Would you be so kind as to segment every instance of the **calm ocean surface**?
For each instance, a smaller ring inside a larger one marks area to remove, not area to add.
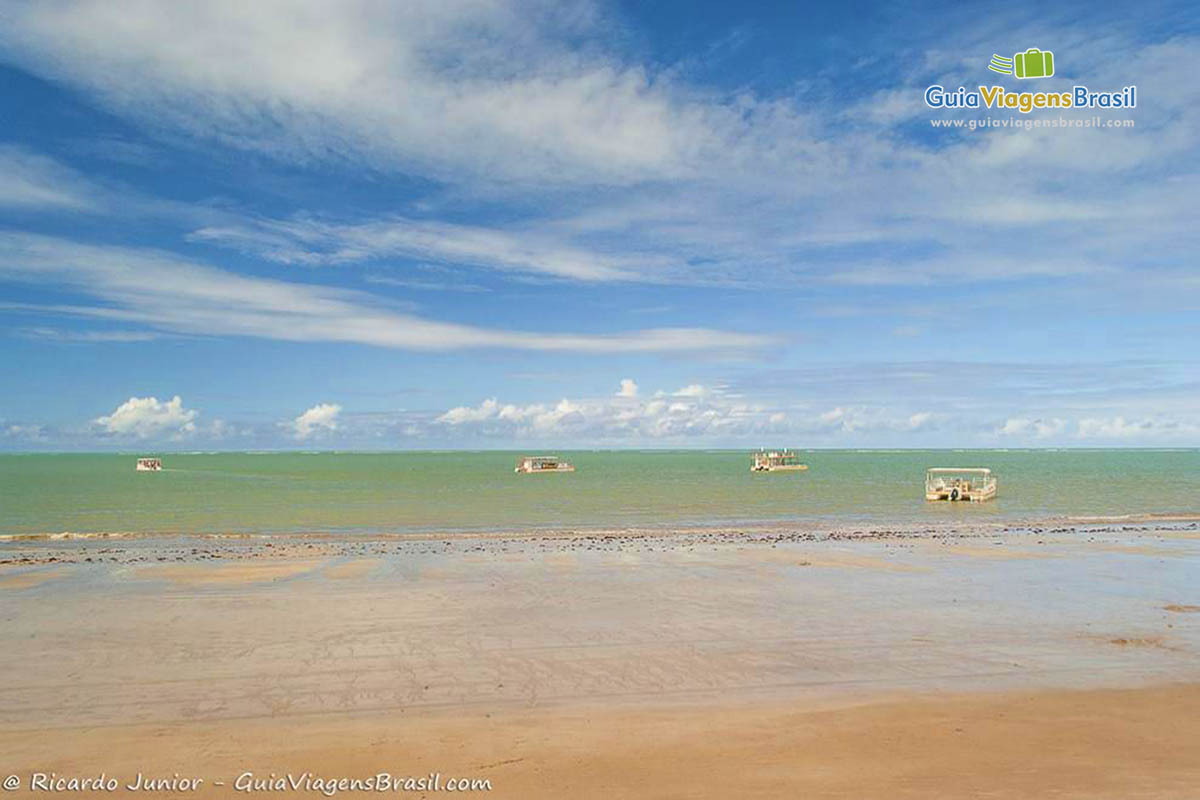
[[[751,475],[748,451],[586,451],[557,453],[578,466],[575,474],[518,476],[511,471],[518,454],[504,452],[189,454],[166,454],[162,473],[135,473],[133,454],[0,454],[0,534],[132,532],[161,533],[256,532],[399,532],[560,527],[608,527],[794,521],[900,522],[1022,519],[1063,515],[1077,516],[1200,512],[1200,450],[943,451],[804,451],[809,472]],[[985,505],[924,503],[923,470],[931,466],[988,466],[999,476],[999,498]]]

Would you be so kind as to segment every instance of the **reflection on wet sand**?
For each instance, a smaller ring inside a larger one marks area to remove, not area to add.
[[[608,539],[473,538],[456,541],[242,542],[222,551],[155,542],[59,547],[53,580],[8,592],[0,645],[0,742],[15,769],[108,769],[146,759],[173,769],[185,746],[194,772],[267,764],[272,769],[369,770],[403,760],[414,767],[475,774],[489,764],[500,796],[640,796],[629,775],[654,775],[673,784],[657,796],[730,796],[732,776],[751,766],[747,787],[879,796],[964,796],[989,776],[1011,792],[1055,786],[1118,788],[1137,771],[1165,792],[1199,763],[1188,725],[1195,725],[1200,661],[1200,600],[1194,578],[1200,542],[1145,532],[1092,536],[1044,532],[949,541],[912,535],[793,541],[693,536]],[[1035,746],[1049,739],[1095,741],[1096,749]],[[1168,550],[1170,558],[1146,558],[1145,548]],[[21,551],[31,561],[50,557],[35,548]],[[26,567],[9,579],[48,571]]]

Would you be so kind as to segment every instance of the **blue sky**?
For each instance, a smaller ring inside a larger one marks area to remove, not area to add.
[[[10,450],[662,446],[1200,446],[1200,273],[1197,263],[1200,14],[1193,5],[1146,3],[1117,14],[1091,4],[705,4],[452,0],[448,2],[244,3],[0,2],[0,448]],[[1132,120],[1132,127],[935,129],[930,120],[1023,119],[1017,111],[937,111],[923,103],[926,86],[1032,90],[1139,88],[1137,109],[1041,112],[1028,118]],[[988,59],[1031,47],[1054,51],[1056,76],[1029,82],[987,71]]]

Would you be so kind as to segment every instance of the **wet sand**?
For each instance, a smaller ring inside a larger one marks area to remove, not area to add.
[[[321,561],[298,560],[222,564],[189,564],[161,565],[142,567],[136,570],[135,577],[152,580],[159,579],[186,585],[203,585],[217,583],[249,583],[278,580],[305,573],[323,565]]]
[[[160,540],[8,543],[0,551],[0,774],[56,771],[60,775],[191,775],[206,779],[197,796],[242,796],[231,785],[241,772],[361,777],[377,773],[487,778],[501,797],[1193,797],[1200,773],[1200,605],[1200,541],[1173,527],[910,532],[791,538],[769,531],[743,537],[690,532],[673,536],[419,539]]]
[[[6,572],[0,572],[0,590],[7,589],[25,589],[39,586],[44,583],[64,577],[67,573],[67,569],[63,567],[50,567],[48,568],[30,569]]]

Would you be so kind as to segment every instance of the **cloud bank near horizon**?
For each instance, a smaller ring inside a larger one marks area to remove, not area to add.
[[[385,411],[358,409],[335,402],[320,402],[291,418],[270,422],[214,419],[203,423],[201,410],[185,406],[179,394],[164,402],[155,397],[132,397],[79,429],[58,431],[43,425],[0,422],[0,432],[7,443],[37,449],[60,434],[72,436],[77,447],[141,444],[184,448],[201,445],[245,450],[269,445],[278,429],[286,430],[292,446],[383,449],[420,449],[425,442],[455,441],[473,446],[496,447],[587,445],[614,447],[697,447],[712,446],[753,447],[769,443],[816,447],[863,445],[882,435],[891,446],[922,447],[930,433],[950,434],[959,445],[978,447],[1076,447],[1123,446],[1135,442],[1152,445],[1183,445],[1200,441],[1200,418],[1184,413],[1158,413],[1135,417],[1077,414],[1072,417],[1036,418],[994,415],[982,425],[970,416],[935,410],[901,410],[877,403],[837,405],[755,402],[731,386],[690,385],[644,393],[632,378],[624,378],[613,394],[524,404],[504,402],[495,397],[438,411]]]

